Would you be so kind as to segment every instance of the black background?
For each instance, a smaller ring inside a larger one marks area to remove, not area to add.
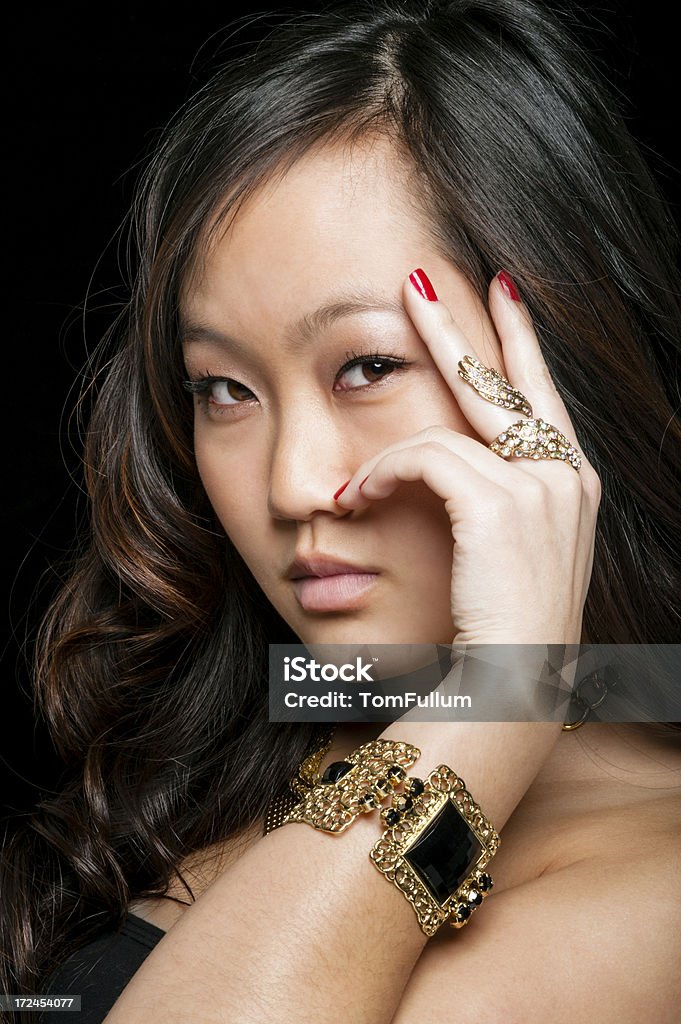
[[[45,731],[33,725],[27,675],[20,650],[58,581],[48,567],[66,552],[85,510],[79,490],[78,435],[68,424],[79,390],[79,371],[124,297],[115,236],[130,202],[140,162],[165,122],[221,57],[232,30],[224,27],[244,11],[221,4],[189,4],[174,16],[170,8],[119,3],[115,5],[54,5],[41,10],[28,4],[11,18],[5,52],[10,75],[5,100],[6,165],[12,174],[4,195],[7,285],[4,304],[4,438],[3,563],[5,587],[2,644],[2,799],[9,808],[25,808],[33,797],[29,779],[41,785],[53,779],[54,763]],[[678,220],[680,196],[678,134],[679,57],[676,39],[665,19],[663,3],[584,4],[585,41],[606,66],[611,81],[623,95],[629,128],[641,143]],[[274,13],[264,21],[258,17],[238,35],[245,43],[273,21]],[[276,12],[283,4],[258,5],[258,11]],[[303,2],[300,7],[318,9],[325,5]]]

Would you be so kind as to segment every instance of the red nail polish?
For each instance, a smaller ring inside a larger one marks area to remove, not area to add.
[[[367,476],[363,479],[359,485],[359,486],[360,491],[364,483],[369,478],[367,477],[371,474],[367,474]]]
[[[511,299],[518,302],[521,301],[520,295],[512,278],[505,270],[501,270],[497,275],[502,288],[505,294]]]
[[[423,269],[419,268],[414,271],[409,275],[409,279],[420,295],[430,301],[438,301],[437,295],[428,277]]]
[[[333,498],[335,501],[347,486],[349,483],[351,478],[350,478],[334,493]]]

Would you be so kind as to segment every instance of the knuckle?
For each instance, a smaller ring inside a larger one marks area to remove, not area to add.
[[[528,474],[524,474],[525,478],[522,489],[524,497],[534,505],[546,504],[551,494],[551,489],[543,479],[538,476],[531,476]]]
[[[517,511],[516,501],[514,496],[503,488],[498,488],[491,500],[487,504],[486,511],[488,519],[496,523],[508,525],[509,522],[513,522]]]
[[[545,394],[555,394],[557,390],[548,368],[543,360],[532,361],[526,368],[526,376],[530,390],[538,391]]]
[[[445,427],[436,424],[424,428],[421,432],[421,437],[424,442],[436,442],[440,444],[444,443],[445,439],[449,432]]]
[[[583,486],[584,490],[591,500],[595,507],[599,507],[602,496],[602,487],[601,480],[597,472],[590,466],[582,466],[583,480]]]
[[[566,471],[563,476],[562,487],[563,492],[576,496],[580,495],[584,490],[584,483],[581,478],[581,474],[574,471],[567,463],[565,467]]]
[[[551,480],[546,489],[546,505],[555,509],[578,509],[581,505],[584,489],[580,476],[570,465],[556,465],[555,480]]]
[[[423,442],[422,448],[425,455],[433,456],[434,455],[440,456],[444,450],[446,450],[445,446],[440,441],[433,439]]]

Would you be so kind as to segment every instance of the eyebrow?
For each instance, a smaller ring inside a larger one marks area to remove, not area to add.
[[[333,298],[315,309],[305,314],[286,330],[285,335],[287,346],[291,354],[295,354],[311,343],[316,335],[327,330],[337,321],[350,316],[368,312],[388,312],[409,319],[401,302],[378,294],[360,290],[333,297]],[[208,341],[243,351],[244,347],[242,343],[218,329],[198,320],[192,320],[181,315],[179,327],[182,344],[196,341]]]

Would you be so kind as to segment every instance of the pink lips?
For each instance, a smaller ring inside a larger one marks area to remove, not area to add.
[[[292,584],[297,597],[304,610],[309,611],[334,611],[354,608],[361,603],[361,596],[370,588],[377,578],[378,573],[368,572],[346,571],[331,575],[317,576],[307,576],[292,580]]]

